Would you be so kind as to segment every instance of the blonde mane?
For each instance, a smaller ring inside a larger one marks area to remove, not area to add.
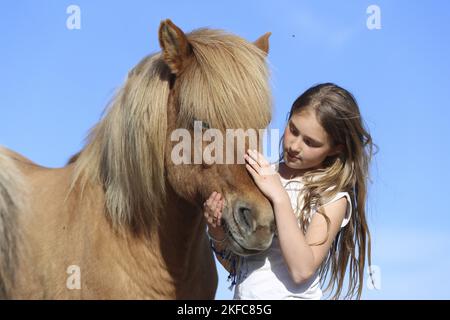
[[[7,153],[5,149],[0,146],[0,239],[0,300],[8,296],[8,292],[12,286],[15,278],[15,269],[18,256],[17,248],[20,241],[20,232],[17,226],[19,217],[19,214],[23,214],[26,208],[25,199],[27,195],[24,181],[21,173]]]
[[[71,191],[79,181],[81,190],[86,189],[90,182],[100,184],[104,187],[107,213],[114,226],[127,225],[138,226],[145,222],[147,226],[156,227],[166,199],[166,185],[164,163],[165,147],[167,135],[167,114],[170,79],[170,71],[159,52],[143,59],[135,68],[131,70],[125,83],[108,106],[102,119],[89,133],[85,147],[75,161],[75,171]],[[189,64],[177,80],[179,89],[177,93],[179,110],[176,127],[191,128],[194,119],[200,119],[209,123],[211,127],[223,130],[227,128],[266,128],[271,119],[272,103],[268,81],[268,69],[265,62],[265,53],[252,44],[241,38],[219,30],[199,29],[187,34],[193,54]]]

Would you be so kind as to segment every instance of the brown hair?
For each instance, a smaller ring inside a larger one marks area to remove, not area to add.
[[[326,158],[322,168],[306,172],[303,177],[304,187],[298,198],[298,203],[303,203],[296,213],[301,223],[304,232],[306,232],[311,213],[311,208],[318,208],[332,198],[339,192],[344,191],[348,192],[352,200],[353,213],[348,225],[340,230],[333,243],[328,255],[320,269],[321,278],[323,282],[331,271],[328,285],[325,290],[334,291],[335,286],[337,286],[333,299],[338,299],[342,292],[346,271],[349,267],[349,280],[348,291],[344,298],[350,298],[356,295],[360,299],[363,287],[365,259],[367,254],[369,266],[371,262],[371,240],[366,218],[367,181],[369,177],[369,166],[373,153],[374,145],[371,137],[364,127],[361,115],[356,100],[350,92],[332,83],[325,83],[311,87],[295,100],[289,113],[289,119],[294,115],[306,109],[315,112],[316,117],[328,135],[332,146],[342,144],[343,148],[341,153]],[[329,219],[320,209],[316,212],[323,215],[329,228]],[[281,152],[279,161],[283,160],[283,148]],[[319,245],[325,243],[326,239],[322,242],[314,245]],[[284,137],[280,141],[281,148]]]

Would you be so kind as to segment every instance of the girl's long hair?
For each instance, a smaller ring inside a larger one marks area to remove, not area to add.
[[[329,281],[325,291],[335,292],[332,298],[337,300],[342,294],[347,268],[349,272],[348,290],[343,299],[351,298],[355,296],[360,300],[364,279],[364,268],[367,254],[369,267],[371,263],[371,239],[366,217],[367,184],[369,180],[369,167],[375,146],[371,137],[364,127],[358,105],[353,95],[346,90],[332,83],[324,83],[310,88],[295,100],[290,111],[288,119],[294,115],[306,109],[315,112],[316,117],[329,136],[332,146],[340,144],[345,146],[340,154],[326,158],[322,168],[310,171],[302,176],[304,187],[299,194],[296,213],[304,232],[306,232],[313,210],[318,208],[317,213],[322,215],[325,219],[329,231],[330,220],[319,207],[329,201],[339,192],[346,191],[351,195],[353,212],[351,218],[347,226],[341,229],[335,239],[329,252],[320,269],[320,274],[323,282],[329,274]],[[284,159],[283,136],[280,141],[280,161]],[[326,238],[321,242],[312,245],[319,245],[325,243]]]

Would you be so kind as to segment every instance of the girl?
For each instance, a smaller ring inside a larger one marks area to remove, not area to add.
[[[223,202],[220,194],[214,192],[206,202],[204,214],[207,220],[209,236],[219,262],[237,279],[234,295],[234,299],[320,299],[322,295],[321,284],[329,277],[327,289],[335,290],[333,298],[339,298],[342,293],[347,269],[349,269],[347,290],[345,298],[360,297],[362,292],[366,252],[370,263],[370,235],[366,220],[365,208],[369,165],[373,146],[371,137],[364,128],[358,106],[352,94],[337,85],[326,83],[310,88],[295,100],[290,111],[288,121],[279,147],[283,143],[278,163],[272,165],[257,151],[249,150],[245,156],[246,168],[261,191],[272,203],[277,228],[271,247],[259,255],[247,257],[238,257],[227,251],[224,231],[220,222]]]

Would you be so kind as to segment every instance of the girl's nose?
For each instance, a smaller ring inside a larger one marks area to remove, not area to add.
[[[299,154],[302,150],[302,143],[301,141],[297,141],[293,143],[292,143],[288,149],[291,153],[295,154]]]

